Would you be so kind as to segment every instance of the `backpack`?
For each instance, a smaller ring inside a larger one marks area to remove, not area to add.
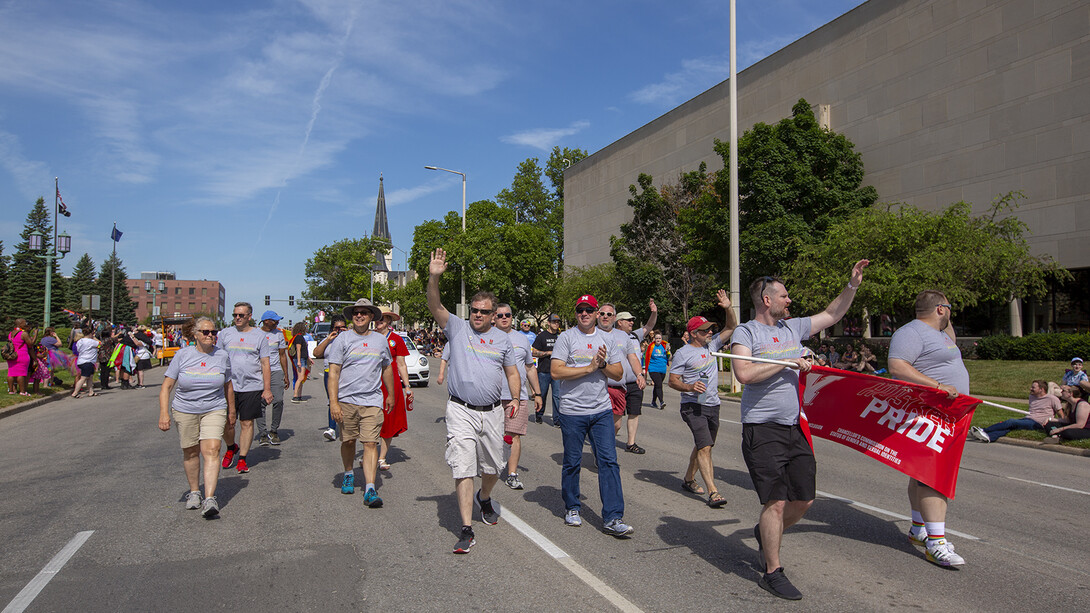
[[[13,361],[17,360],[18,356],[13,344],[10,340],[5,340],[1,346],[0,344],[0,357],[6,361]]]

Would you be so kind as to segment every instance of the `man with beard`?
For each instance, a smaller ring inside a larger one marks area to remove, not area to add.
[[[731,362],[738,380],[745,385],[741,401],[741,420],[743,424],[742,452],[763,508],[754,532],[765,568],[759,586],[780,598],[799,600],[802,596],[786,577],[779,558],[780,543],[784,530],[800,520],[812,504],[816,495],[816,465],[813,453],[799,424],[799,373],[810,370],[811,362],[805,358],[802,342],[839,321],[850,307],[869,261],[861,260],[854,265],[847,287],[820,313],[810,317],[788,319],[791,300],[782,281],[766,275],[752,282],[749,289],[756,313],[755,318],[736,328],[731,340],[732,354],[795,362],[798,370],[779,365],[738,359]]]

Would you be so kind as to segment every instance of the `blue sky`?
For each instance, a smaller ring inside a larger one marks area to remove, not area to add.
[[[172,270],[182,279],[220,279],[230,302],[301,294],[305,260],[325,243],[371,233],[380,172],[383,176],[396,264],[401,268],[416,224],[461,208],[460,177],[423,169],[430,164],[467,173],[467,201],[491,198],[510,183],[518,164],[529,156],[546,160],[553,146],[598,150],[727,78],[729,5],[725,0],[674,2],[604,0],[599,2],[273,0],[266,2],[187,1],[183,2],[0,0],[0,239],[10,254],[33,201],[41,195],[51,202],[54,176],[72,215],[60,227],[72,235],[73,252],[61,264],[66,275],[84,251],[99,265],[110,252],[113,221],[125,234],[117,249],[131,278],[146,270]],[[738,68],[745,68],[862,3],[856,0],[743,0],[738,3]],[[301,317],[282,303],[273,306],[289,318]]]

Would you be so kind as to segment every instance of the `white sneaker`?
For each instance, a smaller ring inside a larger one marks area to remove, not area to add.
[[[914,532],[910,529],[909,534],[909,540],[913,545],[920,546],[926,546],[927,539],[927,535],[926,530],[920,530],[918,533]]]
[[[323,437],[328,441],[332,441],[336,439],[336,430],[332,428],[328,428],[323,431]]]
[[[572,509],[567,511],[565,518],[565,524],[574,527],[578,527],[582,525],[582,521],[578,510]]]
[[[189,491],[186,495],[186,499],[185,508],[188,510],[195,510],[201,508],[202,498],[200,491]]]
[[[977,426],[971,426],[970,432],[974,438],[981,442],[988,443],[992,442],[990,438],[985,431],[981,428]]]
[[[942,538],[933,543],[929,542],[926,548],[926,554],[927,560],[937,565],[945,567],[965,565],[965,561],[961,556],[955,553],[953,545],[949,543],[946,539]]]

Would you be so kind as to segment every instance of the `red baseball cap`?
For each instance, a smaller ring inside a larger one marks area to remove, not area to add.
[[[593,295],[583,295],[578,298],[576,304],[576,308],[581,304],[588,304],[594,308],[598,310],[598,303],[596,299]]]
[[[714,324],[702,316],[694,316],[687,322],[687,331],[691,333],[696,330],[705,328],[706,327],[710,327]]]

